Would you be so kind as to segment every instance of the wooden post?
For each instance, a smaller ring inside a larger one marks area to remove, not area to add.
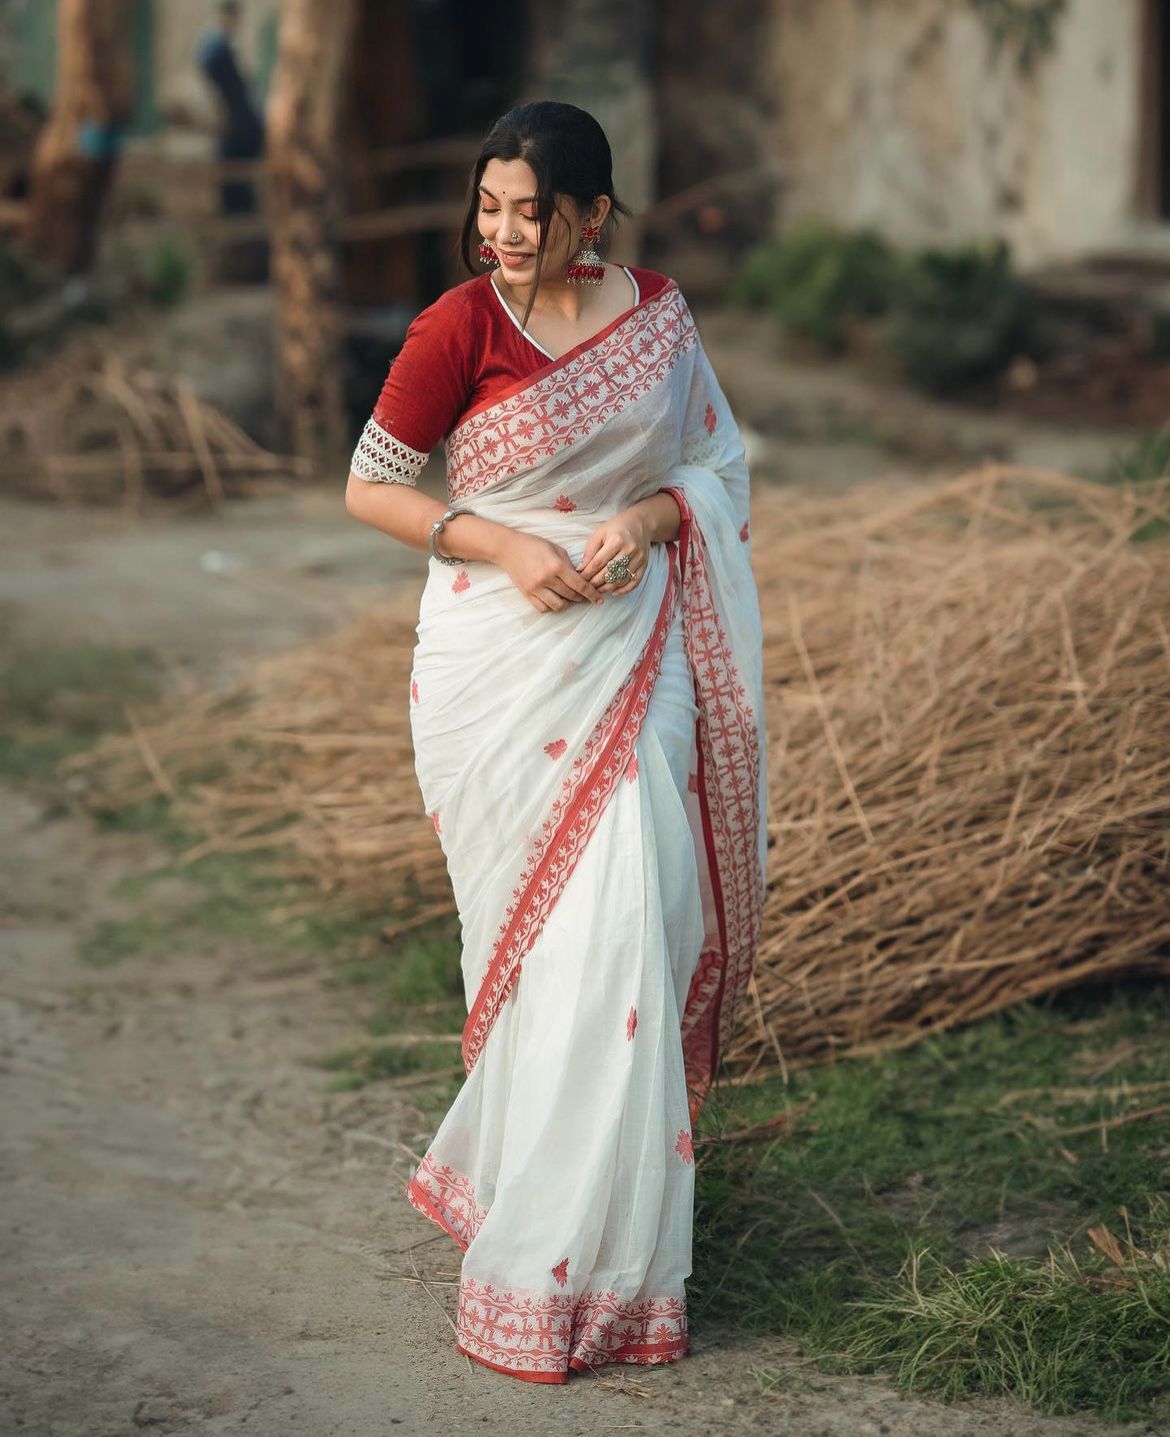
[[[356,0],[286,0],[281,15],[277,57],[266,114],[271,271],[274,286],[277,330],[277,406],[291,450],[318,468],[340,462],[346,446],[342,352],[342,290],[339,248],[343,198],[337,140],[342,91],[356,21]]]
[[[96,256],[101,213],[125,130],[133,114],[135,102],[133,0],[60,0],[57,19],[58,47],[54,103],[33,156],[26,241],[36,253],[72,274],[90,270]]]

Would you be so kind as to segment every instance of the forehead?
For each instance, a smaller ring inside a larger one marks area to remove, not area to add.
[[[537,188],[536,176],[528,163],[520,159],[505,160],[494,157],[487,162],[480,181],[498,197],[524,196],[535,195]]]

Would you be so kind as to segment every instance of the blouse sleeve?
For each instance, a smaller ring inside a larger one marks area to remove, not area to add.
[[[430,453],[452,428],[467,405],[473,384],[470,326],[456,292],[449,291],[414,317],[391,365],[370,418],[366,422],[351,459],[351,471],[365,481],[415,484]]]

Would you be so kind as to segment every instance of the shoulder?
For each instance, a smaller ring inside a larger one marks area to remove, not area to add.
[[[477,286],[482,286],[482,277],[476,276],[466,282],[447,289],[416,313],[409,323],[399,355],[410,353],[416,358],[462,366],[474,363],[479,335],[483,327],[476,312],[482,302]]]
[[[483,337],[485,321],[490,321],[499,306],[493,297],[489,275],[484,273],[452,286],[440,294],[416,314],[410,325],[410,331],[443,338],[445,345],[472,350]]]
[[[474,276],[466,281],[448,288],[417,313],[415,322],[436,318],[450,320],[464,313],[470,308],[481,302],[482,287],[485,276]]]
[[[635,278],[638,284],[640,299],[645,300],[653,297],[674,283],[670,276],[647,267],[629,265],[625,266]]]

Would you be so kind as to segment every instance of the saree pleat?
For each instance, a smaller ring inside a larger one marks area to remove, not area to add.
[[[715,1072],[758,939],[765,847],[759,611],[747,556],[747,475],[741,443],[674,283],[516,392],[466,420],[448,440],[449,493],[484,514],[561,543],[576,563],[601,517],[667,487],[685,516],[677,541],[652,546],[645,575],[629,594],[540,614],[496,565],[471,562],[457,572],[432,562],[421,606],[411,685],[411,719],[420,789],[446,856],[462,927],[467,1078],[407,1186],[407,1198],[462,1247],[456,1344],[477,1361],[531,1381],[564,1382],[569,1371],[614,1362],[668,1362],[688,1350],[685,1279],[690,1274],[694,1184],[692,1124]]]

